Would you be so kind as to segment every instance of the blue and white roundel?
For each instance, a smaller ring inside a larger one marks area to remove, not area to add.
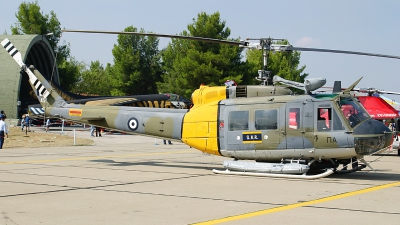
[[[138,126],[138,120],[135,118],[133,117],[129,119],[127,125],[128,123],[128,128],[133,131],[137,130]]]

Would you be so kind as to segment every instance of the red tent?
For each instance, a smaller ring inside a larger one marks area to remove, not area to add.
[[[357,97],[360,101],[360,102],[371,116],[373,118],[379,120],[383,120],[396,118],[400,118],[398,111],[395,109],[389,104],[386,101],[379,97],[373,96],[357,96]]]

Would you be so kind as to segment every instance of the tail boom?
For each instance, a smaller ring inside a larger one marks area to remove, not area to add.
[[[182,134],[182,125],[183,119],[188,110],[184,109],[174,109],[152,108],[137,107],[117,106],[91,106],[67,104],[62,107],[47,107],[44,113],[48,116],[62,118],[66,120],[88,124],[129,133],[162,138],[181,140]]]

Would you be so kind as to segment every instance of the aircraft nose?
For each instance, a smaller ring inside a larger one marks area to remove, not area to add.
[[[358,155],[369,155],[378,151],[391,145],[393,139],[393,135],[391,130],[381,122],[371,119],[360,124],[355,128],[353,132],[354,138],[355,150]]]

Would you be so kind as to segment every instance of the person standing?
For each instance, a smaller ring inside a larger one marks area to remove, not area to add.
[[[25,113],[22,117],[21,122],[21,131],[23,132],[24,131],[25,121],[25,116],[26,118]]]
[[[46,122],[46,132],[49,132],[50,121],[49,117]]]
[[[26,114],[25,119],[26,132],[30,132],[30,118],[28,114]]]
[[[7,117],[5,112],[3,111],[5,110],[1,110],[0,113],[5,116],[4,117],[6,120]]]
[[[0,149],[2,149],[4,142],[5,135],[8,139],[8,132],[6,123],[4,122],[5,116],[2,114],[0,114]]]
[[[95,126],[91,125],[90,135],[94,137]]]
[[[95,127],[96,131],[96,137],[102,137],[101,132],[101,131],[100,127]]]

